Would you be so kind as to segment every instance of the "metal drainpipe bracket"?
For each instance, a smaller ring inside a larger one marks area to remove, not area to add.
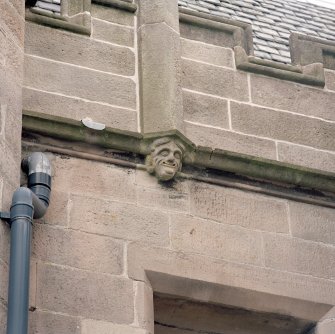
[[[10,223],[10,212],[0,212],[0,219],[6,221],[8,223]]]

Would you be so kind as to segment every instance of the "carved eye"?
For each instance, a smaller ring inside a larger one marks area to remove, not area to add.
[[[167,150],[162,150],[160,153],[160,155],[165,157],[169,155],[169,151]]]
[[[181,154],[179,152],[175,152],[174,155],[175,158],[177,159],[181,159]]]

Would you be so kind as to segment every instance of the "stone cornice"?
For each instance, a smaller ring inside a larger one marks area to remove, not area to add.
[[[127,152],[135,153],[144,155],[148,154],[148,147],[154,139],[165,136],[169,136],[178,139],[185,145],[186,149],[184,160],[184,164],[197,167],[208,168],[231,173],[249,178],[285,185],[289,187],[295,187],[310,190],[314,192],[324,192],[335,193],[335,174],[331,173],[302,167],[276,161],[206,147],[196,146],[177,131],[172,131],[150,134],[144,136],[138,133],[113,129],[108,127],[101,131],[95,131],[84,126],[80,121],[76,121],[64,118],[30,112],[25,111],[23,115],[23,128],[25,131],[73,142],[80,142],[92,144],[105,148],[109,148]]]

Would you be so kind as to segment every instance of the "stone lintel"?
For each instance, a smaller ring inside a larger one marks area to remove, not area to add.
[[[133,1],[129,0],[92,0],[92,3],[105,6],[107,7],[111,7],[120,9],[134,13],[137,9],[137,5],[131,2]]]
[[[164,137],[171,137],[183,143],[186,149],[184,159],[184,164],[204,168],[211,168],[216,170],[230,172],[239,175],[261,180],[309,189],[316,193],[324,191],[331,193],[335,193],[335,174],[280,162],[231,152],[198,146],[197,147],[177,130],[163,131],[146,135],[133,132],[114,129],[108,127],[101,131],[96,131],[85,127],[81,122],[72,120],[65,118],[25,111],[23,115],[23,128],[25,131],[39,134],[68,141],[81,142],[96,145],[100,147],[109,148],[145,155],[149,153],[149,147],[154,139]]]
[[[309,85],[324,87],[325,83],[325,78],[323,66],[323,63],[315,63],[302,66],[298,65],[294,66],[261,59],[253,56],[248,56],[244,48],[237,46],[234,48],[235,54],[235,61],[237,69],[243,70],[254,73],[266,75],[277,78]]]

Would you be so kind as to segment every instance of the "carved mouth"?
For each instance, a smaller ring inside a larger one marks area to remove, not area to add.
[[[176,168],[178,166],[174,163],[171,163],[163,161],[161,164],[166,167],[172,168]]]

